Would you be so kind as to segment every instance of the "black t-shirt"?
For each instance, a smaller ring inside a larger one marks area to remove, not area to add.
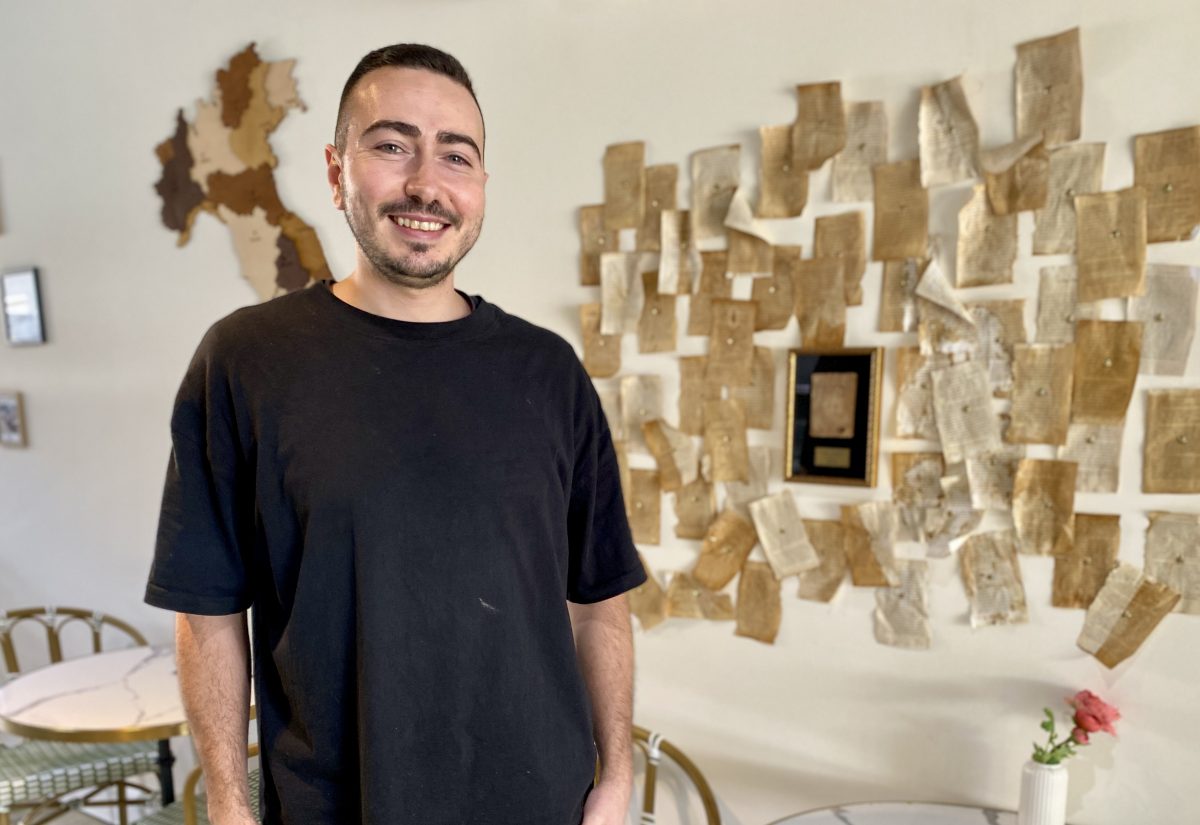
[[[594,602],[622,593],[645,580],[626,521],[610,433],[591,383],[566,341],[474,297],[470,316],[444,323],[404,323],[354,309],[321,284],[232,314],[208,331],[182,382],[172,420],[173,445],[146,602],[185,613],[230,614],[252,607],[265,823],[293,825],[464,825],[574,825],[595,767],[589,703],[577,663],[566,601]]]

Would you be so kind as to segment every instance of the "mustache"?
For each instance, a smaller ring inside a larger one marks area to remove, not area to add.
[[[378,210],[380,218],[385,218],[392,214],[405,213],[413,216],[434,219],[457,227],[461,222],[461,217],[444,208],[436,201],[425,203],[411,198],[381,205]]]

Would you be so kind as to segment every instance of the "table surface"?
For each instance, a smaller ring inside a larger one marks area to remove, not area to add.
[[[179,691],[174,651],[172,647],[138,647],[75,658],[21,674],[0,687],[0,729],[29,738],[79,742],[115,742],[163,739],[187,733],[186,720]]]
[[[872,802],[841,805],[795,814],[777,821],[770,825],[1015,825],[1017,818],[1014,812],[976,806],[936,803],[904,802]]]

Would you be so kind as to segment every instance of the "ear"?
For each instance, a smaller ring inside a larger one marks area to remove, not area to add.
[[[334,206],[338,209],[344,211],[346,207],[344,195],[342,160],[335,146],[327,144],[324,151],[326,166],[327,182],[330,187]]]

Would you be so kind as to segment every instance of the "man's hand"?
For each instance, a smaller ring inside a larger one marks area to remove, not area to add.
[[[584,810],[582,825],[622,825],[626,822],[631,792],[631,783],[627,782],[601,781],[589,795]]]

